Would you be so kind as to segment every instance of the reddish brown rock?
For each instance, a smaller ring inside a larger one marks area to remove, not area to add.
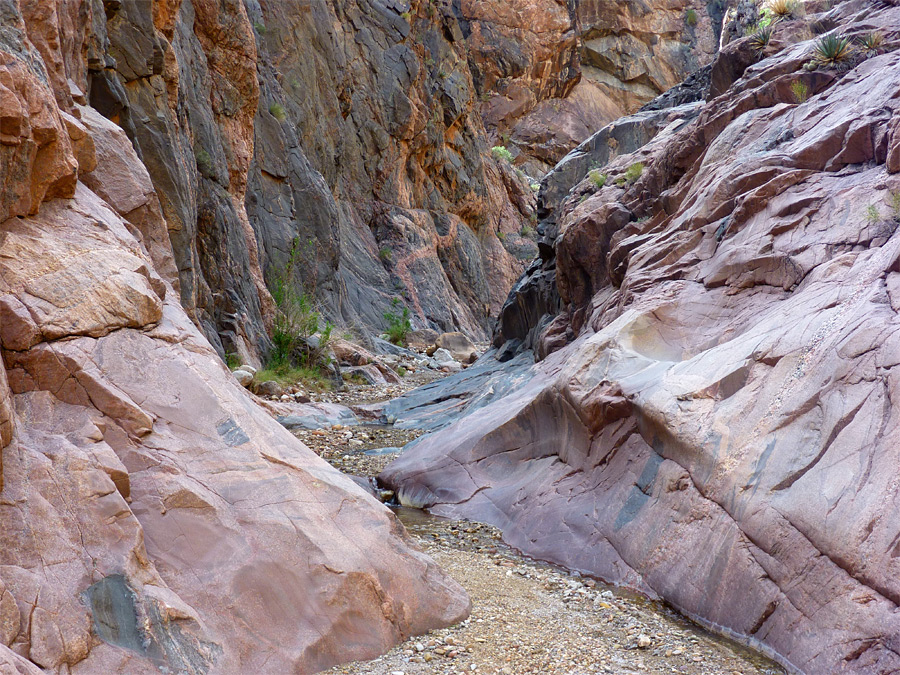
[[[601,168],[609,180],[599,191],[584,180],[561,206],[556,254],[563,311],[543,333],[541,362],[510,392],[418,443],[387,468],[381,479],[407,503],[429,506],[436,514],[487,521],[502,528],[507,541],[527,553],[659,595],[688,614],[758,642],[801,672],[884,673],[898,669],[900,571],[895,553],[900,527],[893,516],[900,493],[893,466],[898,462],[897,338],[900,334],[897,215],[890,207],[900,183],[885,162],[900,101],[900,51],[857,60],[847,73],[803,70],[813,45],[807,40],[751,66],[729,90],[702,108],[698,119]],[[900,8],[851,1],[840,4],[829,15],[840,31],[851,35],[878,25],[892,41],[900,35]],[[789,85],[798,80],[807,84],[811,96],[799,105]],[[640,176],[626,171],[640,161]]]
[[[247,395],[178,302],[166,230],[149,177],[123,134],[93,111],[75,105],[63,116],[57,106],[69,100],[49,90],[38,53],[23,39],[16,4],[3,3],[0,84],[3,135],[0,150],[0,338],[4,358],[0,382],[0,672],[26,675],[43,671],[157,673],[314,672],[339,661],[373,657],[407,636],[462,619],[470,607],[464,591],[410,544],[396,518],[365,491],[320,460]],[[59,63],[51,55],[69,49],[52,38],[68,14],[32,2],[29,12],[43,12],[32,28],[45,38],[41,48],[59,86]],[[249,112],[232,111],[233,169],[227,186],[241,196],[249,158],[247,122]],[[200,30],[224,29],[214,3],[194,3]],[[209,48],[226,71],[249,56],[216,52],[227,40]],[[107,9],[127,11],[134,6],[125,3]],[[165,26],[163,6],[156,18]]]

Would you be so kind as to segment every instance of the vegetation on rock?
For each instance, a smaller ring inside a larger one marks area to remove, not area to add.
[[[397,297],[392,300],[392,309],[383,313],[383,315],[388,325],[386,331],[389,341],[396,345],[405,345],[406,339],[408,334],[412,329],[410,318],[410,313],[408,307],[403,306],[402,311],[398,311],[401,303]]]

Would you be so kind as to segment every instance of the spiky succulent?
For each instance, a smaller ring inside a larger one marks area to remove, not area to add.
[[[878,31],[874,31],[862,36],[859,39],[859,43],[862,49],[867,52],[876,52],[884,45],[884,34]]]
[[[750,36],[749,41],[752,48],[759,52],[763,52],[769,43],[773,32],[772,27],[766,26],[767,27],[762,27],[757,30]]]
[[[794,17],[798,10],[798,4],[796,0],[770,0],[766,4],[765,9],[769,11],[777,20],[781,20]]]
[[[817,41],[814,50],[813,59],[820,67],[841,67],[847,64],[852,56],[854,50],[850,38],[845,36],[840,36],[833,34],[829,34],[824,36]]]

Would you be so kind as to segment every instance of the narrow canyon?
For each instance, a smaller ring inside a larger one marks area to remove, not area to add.
[[[5,675],[374,673],[544,673],[900,673],[900,421],[900,224],[900,1],[886,0],[0,0],[0,671]]]

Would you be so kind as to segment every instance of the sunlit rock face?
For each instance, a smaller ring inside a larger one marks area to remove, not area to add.
[[[253,119],[257,112],[256,50],[243,6],[214,3],[106,3],[55,3],[1,0],[0,9],[0,339],[3,355],[0,382],[0,665],[4,672],[159,673],[313,672],[339,661],[373,657],[409,635],[465,618],[469,603],[464,591],[410,544],[390,511],[307,449],[244,392],[196,324],[204,304],[189,302],[200,286],[200,266],[185,266],[185,241],[210,242],[216,231],[239,237],[218,262],[221,274],[240,276],[247,295],[235,291],[227,301],[259,297],[254,274],[228,267],[240,251],[252,271],[253,228],[228,230],[228,212],[239,222],[253,151]],[[208,69],[180,79],[195,89],[214,81],[209,108],[192,109],[178,78],[185,56],[171,45],[205,45]],[[217,151],[229,157],[228,169],[199,184],[190,133],[205,121]],[[165,170],[194,177],[165,191],[149,142],[171,153]],[[177,220],[205,189],[209,214]],[[146,120],[126,96],[151,97],[158,107]],[[160,41],[142,41],[141,25]],[[128,34],[134,50],[119,48]]]
[[[688,614],[755,641],[803,672],[883,673],[898,669],[900,569],[897,562],[898,446],[897,376],[900,299],[900,166],[896,161],[900,139],[900,7],[850,0],[825,12],[779,23],[765,52],[747,62],[747,39],[729,42],[712,68],[719,94],[698,109],[677,111],[635,152],[608,155],[598,168],[604,186],[582,172],[553,206],[551,249],[515,287],[506,324],[521,339],[529,330],[540,361],[513,386],[491,385],[508,392],[436,434],[426,437],[388,467],[381,478],[402,497],[444,515],[488,521],[503,528],[506,541],[528,553],[656,594]],[[806,69],[816,45],[808,30],[820,21],[852,39],[878,29],[886,36],[883,48],[855,55],[838,68]],[[525,312],[515,298],[547,297],[544,314]]]
[[[517,164],[535,175],[543,174],[578,144],[609,122],[631,113],[712,61],[717,48],[724,7],[692,0],[672,2],[622,2],[598,0],[565,3],[554,0],[504,0],[500,2],[462,1],[456,9],[465,38],[476,86],[482,95],[481,113],[494,141],[514,149]]]

